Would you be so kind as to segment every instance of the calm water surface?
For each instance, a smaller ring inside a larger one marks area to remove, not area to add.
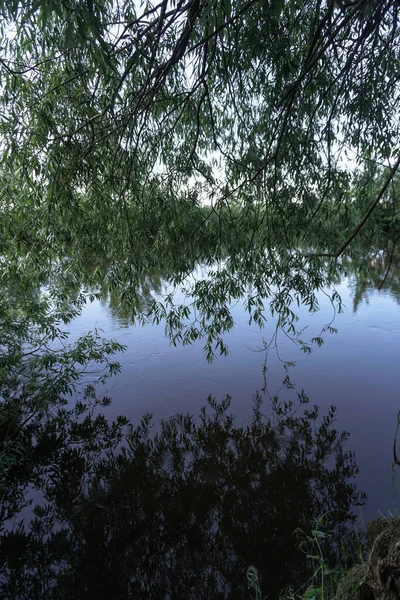
[[[322,407],[337,406],[337,429],[347,429],[351,435],[347,446],[355,451],[360,471],[357,482],[360,490],[367,493],[368,501],[360,515],[366,522],[378,513],[396,510],[391,465],[393,442],[397,414],[400,409],[400,371],[399,360],[400,338],[400,308],[394,296],[388,291],[369,290],[355,311],[353,307],[354,293],[352,281],[345,277],[337,287],[344,304],[344,312],[336,316],[334,325],[338,330],[337,334],[325,334],[325,344],[307,356],[282,334],[279,339],[280,359],[297,362],[290,374],[297,391],[303,389],[313,403]],[[104,302],[94,302],[86,306],[82,314],[70,327],[72,339],[95,327],[102,329],[105,337],[112,338],[127,346],[126,352],[118,357],[123,371],[106,388],[113,401],[109,409],[110,418],[122,413],[137,424],[145,411],[152,412],[156,421],[179,412],[197,413],[210,394],[220,400],[228,394],[232,395],[231,408],[239,423],[247,423],[252,413],[252,397],[264,384],[262,368],[264,363],[263,338],[268,341],[273,331],[273,322],[267,322],[264,330],[248,325],[248,316],[240,302],[232,308],[236,327],[225,337],[229,347],[229,356],[217,358],[211,365],[206,362],[200,340],[189,347],[173,346],[165,336],[163,325],[133,326],[116,316]],[[320,295],[320,311],[311,315],[304,309],[299,312],[300,322],[308,326],[308,336],[318,335],[322,327],[332,319],[332,308],[326,296]],[[272,351],[268,358],[267,383],[270,393],[280,390],[285,373],[281,362]],[[293,393],[282,389],[281,396],[293,397]],[[267,401],[262,409],[268,414],[269,408]]]

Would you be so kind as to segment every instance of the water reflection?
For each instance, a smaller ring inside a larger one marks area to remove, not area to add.
[[[300,405],[283,404],[274,399],[274,423],[262,416],[261,396],[255,395],[253,420],[239,427],[229,413],[229,396],[221,404],[211,399],[198,417],[179,415],[164,421],[158,434],[152,435],[150,417],[146,416],[136,429],[122,417],[111,425],[99,412],[94,395],[89,393],[74,409],[54,409],[31,420],[24,430],[25,451],[19,460],[4,467],[1,480],[0,592],[3,598],[23,599],[156,598],[247,598],[246,570],[252,564],[259,570],[263,597],[277,598],[280,590],[288,584],[297,585],[308,577],[307,558],[299,548],[298,527],[308,533],[319,516],[324,515],[325,528],[332,535],[323,541],[325,557],[334,555],[337,542],[349,534],[347,527],[352,518],[352,506],[363,500],[351,482],[357,471],[353,455],[342,448],[346,437],[333,429],[334,409],[321,419],[316,408],[308,406],[305,398],[300,398]],[[21,514],[28,493],[34,500],[30,511]]]
[[[363,301],[368,302],[371,291],[378,290],[383,290],[389,293],[392,298],[400,305],[400,247],[397,245],[393,245],[385,250],[379,249],[372,249],[366,250],[364,255],[363,260],[344,261],[343,270],[348,272],[350,276],[350,281],[353,291],[353,309],[355,313]]]
[[[148,265],[139,269],[128,260],[112,261],[106,258],[98,262],[79,261],[79,270],[71,280],[71,273],[62,262],[50,275],[51,285],[54,295],[76,296],[84,287],[89,297],[98,299],[108,310],[112,319],[118,321],[121,327],[126,327],[135,321],[142,323],[153,321],[153,317],[167,324],[166,332],[172,340],[183,328],[186,334],[198,329],[195,339],[205,332],[197,324],[205,313],[208,325],[216,323],[221,331],[229,331],[231,326],[222,313],[228,314],[230,305],[238,301],[243,304],[252,322],[262,323],[262,315],[269,317],[269,303],[277,312],[275,295],[284,293],[270,286],[266,289],[267,295],[263,298],[261,290],[253,290],[247,279],[246,267],[226,258],[220,262],[198,261],[190,256],[182,256],[180,272],[157,265]],[[400,304],[400,244],[384,245],[357,247],[351,256],[343,257],[340,263],[332,264],[319,260],[316,269],[320,274],[321,289],[334,290],[347,276],[353,298],[353,311],[357,312],[363,301],[368,303],[371,292],[383,289]],[[291,277],[289,273],[285,289],[286,297],[295,296],[295,277],[291,278],[294,288],[290,289]],[[181,305],[186,305],[189,314],[188,320],[180,312]],[[193,341],[189,335],[181,339],[184,343]],[[164,302],[165,311],[161,310],[156,300]],[[210,269],[213,273],[213,286],[208,275]],[[206,312],[211,302],[213,311]],[[318,308],[318,295],[314,303]],[[280,307],[286,309],[286,301]],[[233,276],[234,282],[227,280]]]

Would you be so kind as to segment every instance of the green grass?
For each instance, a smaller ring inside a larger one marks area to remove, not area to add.
[[[330,535],[323,531],[324,515],[317,520],[314,528],[309,535],[300,530],[303,537],[300,547],[306,555],[312,566],[312,576],[307,582],[296,589],[292,587],[281,592],[280,600],[345,600],[353,597],[361,582],[365,568],[365,549],[363,535],[360,529],[354,527],[352,534],[339,549],[339,558],[337,564],[331,566],[324,555],[323,541]],[[257,569],[252,565],[247,572],[248,589],[251,600],[265,600],[268,596],[263,597]]]

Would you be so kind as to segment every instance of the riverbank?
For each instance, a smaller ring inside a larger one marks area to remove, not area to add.
[[[358,546],[347,548],[347,554],[344,558],[354,563],[351,567],[344,571],[342,563],[333,568],[328,565],[323,557],[319,540],[323,540],[325,535],[322,531],[314,530],[312,536],[308,540],[312,545],[308,558],[315,563],[315,572],[305,591],[299,593],[292,590],[285,592],[282,596],[282,600],[399,600],[400,596],[400,517],[379,517],[368,523],[365,534],[360,534]],[[259,600],[256,592],[255,599]]]

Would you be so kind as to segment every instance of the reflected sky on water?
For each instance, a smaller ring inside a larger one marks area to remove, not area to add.
[[[349,447],[355,451],[360,470],[358,481],[360,489],[368,494],[368,505],[361,511],[366,521],[381,511],[394,510],[391,464],[393,442],[397,413],[400,409],[400,374],[399,361],[400,339],[400,310],[396,294],[385,290],[380,291],[364,286],[354,311],[354,301],[357,283],[353,277],[344,277],[337,287],[344,305],[343,314],[337,314],[333,324],[339,331],[335,334],[324,334],[324,345],[306,356],[283,333],[278,336],[279,358],[273,349],[268,354],[266,381],[270,394],[280,391],[285,372],[281,361],[296,361],[296,366],[290,369],[290,377],[297,391],[304,390],[312,402],[323,407],[338,406],[338,428],[351,432]],[[239,422],[245,423],[251,415],[251,399],[264,383],[262,370],[265,358],[262,340],[269,340],[274,330],[273,319],[268,320],[263,331],[248,322],[248,316],[240,301],[231,308],[236,326],[225,337],[229,350],[228,356],[217,358],[211,365],[206,362],[200,340],[189,346],[173,346],[165,336],[163,325],[133,326],[108,308],[107,303],[97,301],[86,306],[82,314],[70,327],[73,338],[95,327],[102,328],[106,337],[112,337],[127,346],[126,352],[118,357],[122,367],[121,374],[107,386],[107,390],[113,401],[109,409],[111,417],[121,413],[137,423],[145,411],[151,412],[157,420],[182,411],[196,413],[209,395],[222,399],[227,393],[232,395],[232,409]],[[309,339],[333,318],[332,307],[327,297],[321,294],[319,311],[311,315],[304,308],[297,309],[300,318],[299,325],[309,326],[304,335]],[[294,392],[285,389],[280,392],[282,398],[293,397]]]

